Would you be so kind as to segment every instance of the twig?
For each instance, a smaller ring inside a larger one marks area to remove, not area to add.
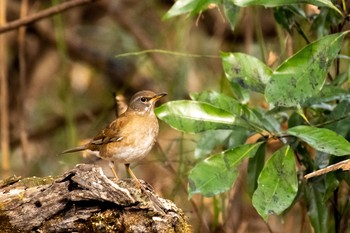
[[[26,127],[26,113],[25,109],[26,97],[26,62],[25,55],[26,45],[25,41],[26,35],[26,27],[20,27],[18,34],[18,46],[19,48],[18,52],[19,60],[19,96],[20,100],[19,113],[20,111],[19,118],[20,137],[22,152],[22,157],[25,165],[27,164],[28,150],[28,135]],[[28,9],[28,0],[22,0],[20,15],[21,19],[26,17]]]
[[[347,118],[350,118],[350,114],[347,114],[338,118],[329,120],[320,124],[316,124],[315,127],[321,127],[337,122]]]
[[[71,0],[73,1],[65,2],[63,3],[49,8],[41,11],[37,13],[11,22],[1,27],[0,28],[0,33],[2,33],[10,31],[26,25],[40,20],[51,16],[57,14],[61,13],[71,8],[85,4],[96,1],[98,0]],[[5,9],[7,8],[2,8]]]
[[[6,39],[4,35],[1,35],[0,38],[0,99],[1,115],[0,117],[1,121],[0,125],[1,133],[1,161],[2,175],[7,177],[10,169],[10,157],[9,159],[10,154],[9,147],[9,127],[8,94],[7,71],[7,66],[6,68],[7,60],[7,52]],[[0,26],[6,24],[6,0],[0,0]]]
[[[195,58],[205,58],[220,59],[220,56],[216,55],[203,55],[197,54],[185,53],[174,51],[165,50],[161,49],[148,49],[146,50],[138,51],[119,54],[115,56],[116,58],[132,56],[137,56],[145,54],[154,53],[164,54],[168,55],[184,57]]]
[[[308,174],[304,176],[305,179],[309,179],[313,177],[322,175],[323,174],[331,172],[336,170],[341,169],[345,171],[350,170],[350,159],[348,159],[337,163],[318,170]]]

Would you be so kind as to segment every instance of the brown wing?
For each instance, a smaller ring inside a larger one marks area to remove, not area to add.
[[[112,142],[114,142],[121,141],[123,137],[120,134],[119,136],[120,131],[120,127],[119,127],[121,120],[121,118],[118,118],[112,122],[104,129],[97,135],[91,140],[89,144],[93,147],[98,146]]]

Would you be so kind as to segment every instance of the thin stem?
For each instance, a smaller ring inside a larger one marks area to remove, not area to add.
[[[197,54],[185,53],[174,51],[159,49],[147,49],[145,50],[133,52],[130,52],[116,55],[115,57],[118,58],[132,56],[137,56],[147,54],[153,54],[151,53],[158,54],[162,54],[175,56],[193,58],[207,58],[220,59],[221,57],[217,55],[205,55]]]
[[[306,35],[302,29],[299,23],[295,22],[294,26],[297,31],[303,38],[307,43],[308,44],[310,44],[311,43],[309,39],[308,39]]]
[[[324,122],[321,123],[313,126],[317,127],[320,127],[334,123],[339,121],[350,117],[350,114],[349,114],[342,116],[338,118],[334,119]]]
[[[88,3],[93,2],[98,0],[73,0],[71,1],[65,2],[50,8],[44,10],[32,15],[14,21],[7,24],[1,24],[0,27],[0,33],[2,33],[17,29],[18,28],[40,20],[43,19],[50,17],[54,15],[59,14],[71,8],[79,6]],[[1,7],[1,9],[5,10],[7,8]],[[4,0],[0,0],[4,2],[6,1]]]

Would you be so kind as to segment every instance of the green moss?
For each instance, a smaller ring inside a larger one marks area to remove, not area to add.
[[[45,177],[37,177],[33,176],[35,177],[30,177],[19,180],[18,183],[20,185],[22,185],[28,188],[33,187],[35,187],[43,185],[52,184],[55,179],[56,178],[51,176]]]
[[[106,210],[106,211],[99,213],[97,213],[90,217],[90,220],[88,221],[91,225],[90,226],[93,232],[114,232],[118,230],[120,228],[121,224],[118,220],[119,218],[119,214],[114,211],[110,210]]]
[[[21,177],[19,177],[15,175],[11,176],[3,180],[0,180],[0,188],[2,188],[6,186],[8,186],[14,183],[15,183],[20,180]]]

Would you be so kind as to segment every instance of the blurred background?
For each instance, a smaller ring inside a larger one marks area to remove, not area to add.
[[[195,17],[180,16],[166,20],[162,18],[174,1],[101,0],[75,7],[28,25],[25,29],[13,30],[0,34],[1,106],[1,179],[14,175],[25,177],[32,176],[58,176],[71,169],[78,163],[95,163],[103,167],[106,174],[111,176],[107,163],[96,158],[77,154],[58,155],[61,151],[80,144],[94,136],[111,121],[115,118],[116,112],[114,93],[125,95],[127,101],[135,92],[146,89],[169,94],[162,102],[189,98],[189,93],[207,90],[225,91],[229,87],[223,74],[220,56],[220,51],[249,53],[273,66],[293,53],[292,47],[306,44],[303,39],[292,41],[274,20],[272,11],[261,7],[243,8],[237,13],[239,21],[233,31],[220,9],[211,4],[209,10]],[[271,232],[266,224],[250,205],[244,185],[244,164],[238,184],[229,192],[213,198],[197,196],[190,200],[187,194],[187,179],[188,171],[196,161],[194,154],[195,143],[201,135],[184,135],[161,122],[158,144],[145,159],[131,166],[136,175],[152,185],[160,196],[172,200],[185,211],[195,232]],[[28,15],[35,15],[46,9],[63,4],[67,1],[17,0],[0,0],[0,26]],[[271,217],[270,221],[273,232],[299,232],[303,226],[297,227],[295,222],[302,222],[297,216],[283,218]],[[118,175],[126,178],[124,165],[117,165]]]

